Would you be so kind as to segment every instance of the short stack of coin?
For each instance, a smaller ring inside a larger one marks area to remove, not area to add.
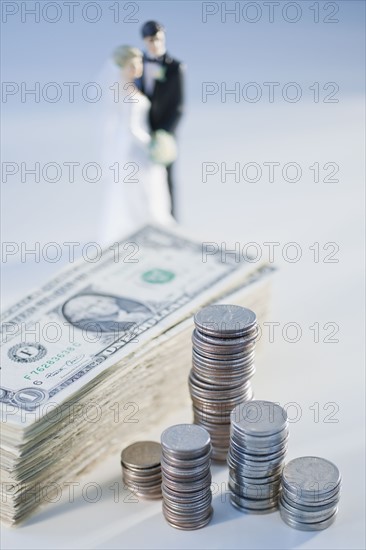
[[[281,486],[280,513],[283,520],[290,526],[297,529],[308,531],[325,529],[332,524],[336,517],[338,510],[338,503],[340,496],[341,478],[338,468],[330,461],[316,457],[309,456],[295,459],[289,462],[285,467],[283,471]]]
[[[161,447],[159,443],[151,441],[140,441],[129,446],[122,451],[121,459],[123,482],[136,495],[148,499],[158,499],[162,497],[161,486]]]
[[[286,411],[275,403],[267,401],[252,401],[237,406],[231,413],[231,431],[230,448],[227,460],[229,467],[229,479],[230,499],[232,504],[241,511],[252,513],[267,513],[277,509],[279,495],[281,475],[287,448],[288,432],[288,424]]]
[[[234,305],[211,305],[200,310],[194,317],[195,327],[192,336],[193,351],[192,360],[192,367],[189,378],[189,387],[193,405],[194,423],[205,427],[210,434],[213,450],[212,459],[222,461],[226,460],[230,439],[230,413],[237,404],[253,399],[253,394],[250,380],[255,371],[254,361],[255,349],[255,343],[258,333],[257,319],[255,313],[248,309]]]
[[[191,424],[181,424],[170,427],[163,432],[161,437],[162,457],[161,461],[162,477],[163,513],[168,523],[175,528],[186,530],[191,530],[203,527],[210,521],[213,511],[211,505],[212,498],[211,487],[211,474],[210,467],[211,445],[209,433],[202,427]]]

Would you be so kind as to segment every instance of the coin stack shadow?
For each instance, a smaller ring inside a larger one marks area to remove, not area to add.
[[[230,413],[237,404],[253,399],[253,393],[250,380],[255,371],[254,361],[255,351],[255,343],[258,333],[258,327],[255,313],[244,307],[233,305],[211,305],[200,310],[194,317],[195,328],[192,335],[192,367],[189,377],[189,389],[193,405],[194,423],[203,426],[210,433],[213,451],[212,458],[218,461],[226,461],[230,440]]]
[[[134,495],[147,499],[158,499],[162,498],[161,485],[162,476],[161,475],[161,444],[151,441],[141,441],[133,444],[124,449],[121,455],[122,475],[124,484],[132,491]]]
[[[163,432],[161,437],[162,455],[161,463],[162,473],[163,514],[170,525],[176,528],[184,530],[191,530],[203,527],[210,521],[213,511],[211,505],[212,498],[211,487],[211,476],[210,465],[211,445],[209,433],[203,428],[190,424],[182,424],[170,427]]]
[[[268,401],[252,401],[237,406],[231,413],[231,433],[230,448],[227,461],[229,466],[229,479],[230,499],[232,504],[241,511],[258,514],[272,512],[278,508],[281,473],[287,448],[288,432],[287,413],[278,405]]]
[[[335,519],[338,511],[338,503],[340,496],[341,477],[338,468],[330,461],[316,457],[301,457],[291,461],[284,467],[281,485],[280,514],[285,523],[294,528],[305,531],[322,530],[331,525]]]

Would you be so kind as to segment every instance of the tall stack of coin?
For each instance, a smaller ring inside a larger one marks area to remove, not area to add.
[[[166,429],[161,436],[162,457],[161,461],[162,477],[163,513],[168,523],[175,528],[186,530],[198,529],[206,525],[212,517],[212,509],[211,476],[210,465],[211,445],[209,433],[202,427],[191,424],[179,424]]]
[[[252,399],[253,395],[250,380],[255,371],[254,361],[255,349],[255,343],[258,333],[258,327],[255,313],[248,309],[234,305],[211,305],[200,310],[194,317],[195,327],[192,336],[193,349],[192,362],[192,367],[189,378],[189,387],[193,405],[194,423],[205,427],[210,434],[213,448],[212,459],[222,461],[226,459],[230,441],[230,414],[233,408],[238,404]]]
[[[126,486],[130,488],[135,495],[148,499],[157,499],[162,497],[161,486],[161,447],[159,443],[151,441],[140,441],[129,446],[122,451],[121,460],[123,480]]]
[[[288,424],[286,411],[275,403],[267,401],[252,401],[237,406],[231,413],[231,431],[230,448],[227,461],[229,466],[229,486],[231,503],[242,511],[252,513],[267,513],[277,509],[280,486],[281,473],[287,448],[288,432]]]
[[[331,525],[335,519],[338,511],[338,503],[340,496],[341,477],[338,468],[330,461],[316,457],[308,456],[292,460],[286,465],[283,471],[281,487],[280,512],[282,519],[290,526],[297,529],[307,531],[324,529]]]

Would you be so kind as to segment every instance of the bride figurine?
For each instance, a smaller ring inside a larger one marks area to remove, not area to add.
[[[142,53],[139,49],[128,46],[120,46],[114,51],[113,60],[119,71],[119,80],[109,87],[113,92],[107,119],[105,142],[105,163],[108,176],[105,180],[105,206],[102,221],[102,241],[104,245],[114,242],[148,222],[157,222],[163,225],[174,225],[175,221],[171,215],[171,203],[165,166],[152,161],[159,156],[151,154],[154,149],[154,138],[150,135],[148,127],[149,99],[139,91],[134,82],[141,77],[143,69]]]

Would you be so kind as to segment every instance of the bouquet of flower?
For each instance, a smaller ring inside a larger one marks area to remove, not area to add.
[[[164,130],[158,130],[153,133],[151,141],[149,150],[150,158],[154,163],[160,164],[166,166],[170,165],[176,159],[177,155],[177,148],[175,139],[172,134],[169,133]]]

